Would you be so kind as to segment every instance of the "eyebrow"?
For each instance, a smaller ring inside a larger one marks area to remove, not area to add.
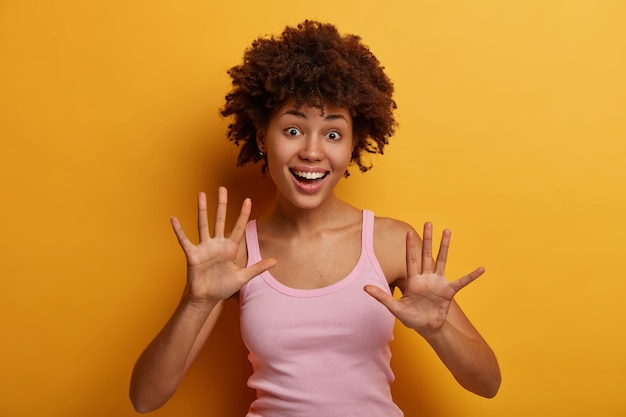
[[[284,112],[281,116],[288,115],[292,115],[300,118],[307,119],[307,117],[304,113],[294,109],[290,110],[288,110]],[[342,119],[347,121],[347,119],[341,114],[329,114],[325,115],[324,120],[326,120],[330,121],[335,120]]]

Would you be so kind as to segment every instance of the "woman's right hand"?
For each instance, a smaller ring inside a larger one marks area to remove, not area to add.
[[[185,294],[192,303],[213,303],[227,299],[237,292],[246,283],[255,276],[276,265],[277,260],[268,258],[246,268],[240,268],[236,262],[238,251],[251,211],[251,200],[247,198],[243,203],[239,216],[230,235],[226,237],[224,233],[227,209],[227,191],[225,187],[218,187],[218,201],[215,218],[214,237],[210,237],[208,223],[206,194],[202,193],[198,194],[198,224],[199,244],[194,244],[187,238],[179,221],[176,217],[171,217],[171,223],[180,245],[185,255],[187,263],[187,283]]]

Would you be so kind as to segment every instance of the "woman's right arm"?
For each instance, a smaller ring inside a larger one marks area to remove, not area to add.
[[[162,406],[172,396],[210,334],[222,310],[224,301],[232,296],[250,279],[275,265],[276,261],[272,259],[263,260],[256,264],[246,268],[240,268],[237,258],[251,210],[251,203],[248,198],[243,203],[240,214],[229,237],[224,236],[225,221],[227,205],[227,190],[220,186],[218,193],[218,200],[213,238],[209,235],[206,197],[204,193],[199,193],[198,204],[198,230],[200,242],[196,245],[190,242],[185,235],[177,218],[172,218],[172,225],[187,260],[187,281],[183,295],[175,311],[164,327],[148,346],[138,359],[133,370],[130,387],[130,398],[137,412],[149,412]]]
[[[177,308],[164,327],[143,352],[137,361],[133,370],[130,387],[130,399],[136,411],[143,413],[158,409],[168,401],[174,393],[210,334],[220,314],[223,302],[218,302],[214,304],[196,305],[183,296]]]

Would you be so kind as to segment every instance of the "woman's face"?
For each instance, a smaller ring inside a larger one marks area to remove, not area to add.
[[[353,133],[352,118],[348,109],[331,106],[325,106],[323,110],[305,105],[298,107],[292,104],[288,104],[273,112],[263,138],[259,139],[258,147],[267,155],[269,172],[280,194],[292,204],[300,208],[315,208],[327,200],[329,196],[334,196],[334,188],[343,176],[351,160],[353,145]]]

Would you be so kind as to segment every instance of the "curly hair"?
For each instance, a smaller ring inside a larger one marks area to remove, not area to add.
[[[225,96],[226,102],[220,114],[225,117],[234,116],[228,127],[228,139],[241,147],[237,162],[238,166],[263,160],[262,173],[267,171],[267,160],[259,151],[257,144],[257,129],[264,132],[273,111],[292,101],[298,106],[305,104],[323,110],[325,103],[348,109],[353,119],[353,134],[354,146],[351,159],[363,173],[372,167],[363,162],[364,153],[383,153],[383,149],[394,132],[396,124],[393,113],[397,106],[392,98],[393,84],[384,72],[384,68],[356,34],[341,35],[334,25],[307,20],[295,27],[287,27],[279,37],[262,37],[255,40],[245,52],[242,64],[232,67],[228,72],[232,80],[232,90]]]

